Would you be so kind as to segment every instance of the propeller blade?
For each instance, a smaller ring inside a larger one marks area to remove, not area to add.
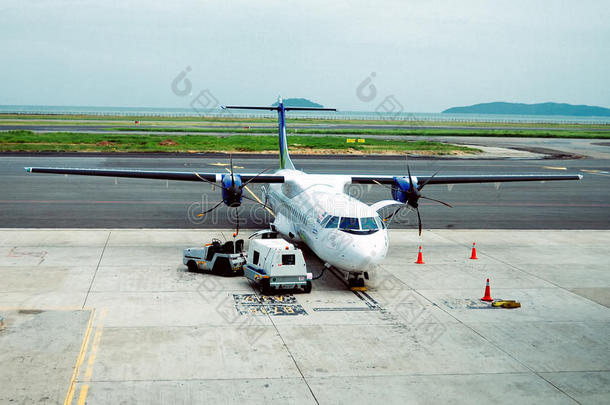
[[[393,191],[395,190],[399,190],[401,189],[391,186],[390,186],[383,184],[376,180],[373,180],[374,183],[381,186],[389,189]]]
[[[234,208],[236,209],[236,237],[239,233],[239,209],[238,207]]]
[[[420,213],[418,208],[416,208],[418,218],[419,232],[419,236],[421,236],[422,230],[422,223]]]
[[[410,168],[407,162],[408,177],[409,176],[410,191],[413,190],[413,184],[411,175]]]
[[[245,195],[242,195],[242,198],[248,200],[264,207],[265,207],[265,204],[261,203],[261,202],[254,199]]]
[[[214,210],[223,203],[222,199],[220,202],[216,204],[213,208],[209,209],[204,212],[201,213],[196,216],[201,217]]]
[[[271,169],[272,168],[267,168],[265,169],[249,180],[247,182],[243,183],[242,187],[248,186],[247,185],[258,177],[263,174],[267,171]]]
[[[196,172],[194,172],[195,176],[200,179],[200,180],[210,184],[213,186],[217,186],[221,188],[221,189],[228,190],[221,184],[217,184],[214,182],[206,179],[202,177]]]
[[[422,184],[419,186],[418,187],[418,191],[420,190],[431,180],[439,173],[440,169],[439,169],[429,178]]]
[[[406,206],[407,206],[407,204],[403,204],[405,205],[402,205],[393,212],[393,213],[388,216],[384,218],[384,222],[389,220],[390,219],[402,209]]]
[[[434,201],[442,204],[450,208],[453,208],[452,205],[449,204],[445,202],[435,199],[424,196],[419,197],[428,200]]]
[[[234,180],[233,167],[232,154],[230,154],[230,170],[232,185],[234,188],[235,184]]]

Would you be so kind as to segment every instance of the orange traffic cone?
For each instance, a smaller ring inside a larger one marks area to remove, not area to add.
[[[422,252],[422,248],[423,247],[419,246],[419,250],[417,260],[415,263],[418,264],[424,264]]]
[[[474,241],[473,244],[472,251],[470,259],[475,260],[477,260],[478,259],[476,249]]]
[[[490,286],[489,277],[486,281],[486,286],[484,296],[484,297],[480,300],[489,302],[493,301],[490,291]]]

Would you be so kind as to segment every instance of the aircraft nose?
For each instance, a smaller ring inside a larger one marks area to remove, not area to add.
[[[343,259],[348,267],[353,270],[366,270],[372,266],[380,263],[385,257],[387,250],[386,238],[379,232],[380,236],[375,234],[363,236],[354,236],[351,241],[342,254]]]

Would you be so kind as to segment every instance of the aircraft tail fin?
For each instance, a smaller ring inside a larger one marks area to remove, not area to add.
[[[285,112],[293,110],[296,111],[336,111],[336,109],[328,108],[293,107],[285,107],[282,100],[280,98],[277,106],[262,107],[256,106],[222,106],[223,109],[239,109],[262,110],[278,111],[279,151],[279,165],[280,169],[296,169],[289,155],[288,148],[286,131]]]

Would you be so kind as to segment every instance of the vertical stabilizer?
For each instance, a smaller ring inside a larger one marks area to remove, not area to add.
[[[288,150],[287,133],[286,129],[285,114],[285,108],[283,102],[281,98],[279,98],[277,110],[278,112],[278,119],[279,141],[279,165],[280,169],[296,169],[290,157]]]

